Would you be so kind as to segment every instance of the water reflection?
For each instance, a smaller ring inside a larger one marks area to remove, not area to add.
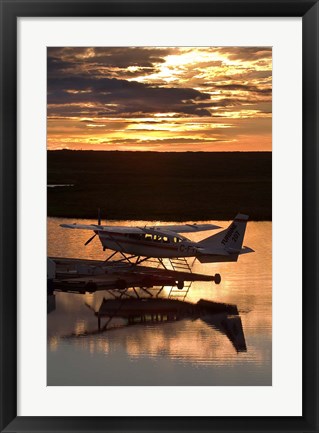
[[[237,352],[246,352],[247,349],[241,319],[238,313],[237,306],[201,300],[195,304],[179,300],[155,298],[107,299],[104,298],[98,311],[94,311],[89,304],[86,304],[93,312],[97,319],[97,329],[87,330],[84,321],[77,322],[75,332],[62,338],[86,337],[103,333],[112,330],[117,330],[125,326],[144,326],[150,324],[163,325],[167,323],[182,320],[193,320],[201,319],[210,326],[228,337],[228,338]],[[123,321],[115,320],[119,318]]]
[[[114,317],[112,327],[117,328],[106,332],[98,332],[97,316],[93,313],[98,311],[104,298],[108,298],[107,292],[80,295],[64,293],[55,293],[56,309],[48,315],[48,385],[271,385],[271,331],[272,327],[271,312],[271,223],[261,223],[249,222],[245,242],[257,252],[242,257],[236,264],[202,264],[195,262],[193,271],[210,275],[217,273],[222,274],[222,283],[218,286],[211,282],[194,282],[185,300],[195,303],[201,299],[237,305],[240,323],[229,319],[238,317],[229,314],[224,318],[194,317],[181,319],[177,321],[151,321],[127,327],[127,318]],[[67,241],[62,243],[59,224],[69,220],[48,218],[48,255],[102,260],[104,256],[99,243],[94,241],[84,249],[85,235],[80,231],[65,230]],[[243,329],[245,344],[231,341],[241,332],[237,325]],[[167,297],[170,288],[166,286],[160,296]],[[74,338],[61,338],[71,334],[83,336]],[[192,239],[200,240],[200,233],[194,233]],[[226,227],[227,222],[209,222]],[[142,221],[133,221],[130,225],[143,225]],[[91,223],[79,219],[79,223]],[[90,310],[85,304],[90,304]]]

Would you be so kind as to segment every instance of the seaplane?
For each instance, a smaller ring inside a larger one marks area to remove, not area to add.
[[[193,233],[220,229],[221,227],[211,224],[156,225],[140,227],[118,226],[102,225],[99,211],[97,224],[61,224],[62,228],[85,230],[92,230],[95,234],[84,243],[88,245],[97,235],[104,250],[110,250],[114,252],[105,260],[109,261],[116,253],[120,253],[126,260],[137,265],[147,260],[156,258],[165,267],[162,259],[175,259],[193,257],[203,263],[228,262],[236,262],[240,255],[255,252],[250,248],[243,245],[248,216],[243,214],[238,214],[232,222],[229,227],[200,241],[194,242],[186,237],[181,233]]]

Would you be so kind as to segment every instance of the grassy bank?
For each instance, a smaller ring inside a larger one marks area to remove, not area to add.
[[[247,213],[252,220],[270,220],[272,192],[271,173],[272,175],[271,152],[229,153],[201,153],[110,152],[76,151],[48,151],[48,184],[74,184],[70,187],[48,188],[48,216],[87,218],[95,218],[98,206],[103,210],[104,218],[113,219],[175,220],[175,221],[218,219],[232,219],[237,212]]]

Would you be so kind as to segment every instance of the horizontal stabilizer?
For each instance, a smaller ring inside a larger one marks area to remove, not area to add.
[[[212,248],[206,247],[208,248],[198,248],[197,251],[202,254],[205,255],[219,255],[228,256],[230,253],[224,249],[220,248]]]
[[[244,246],[239,252],[238,254],[242,255],[245,254],[253,252],[254,252],[256,251],[252,249],[252,248]]]

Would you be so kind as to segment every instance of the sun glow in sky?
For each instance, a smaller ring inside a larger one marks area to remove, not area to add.
[[[66,48],[48,48],[48,149],[185,151],[271,151],[272,97],[272,50],[268,47],[147,47]]]

